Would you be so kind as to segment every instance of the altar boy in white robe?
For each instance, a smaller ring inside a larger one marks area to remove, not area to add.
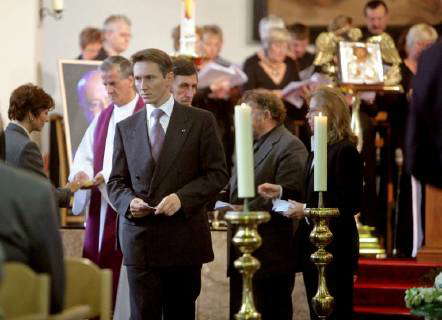
[[[113,300],[116,304],[115,317],[121,313],[125,314],[129,311],[119,310],[128,306],[129,295],[123,269],[121,282],[122,284],[116,301],[122,258],[121,252],[116,246],[116,220],[117,216],[108,199],[106,191],[106,184],[112,168],[113,147],[116,124],[144,107],[144,103],[135,90],[131,62],[120,56],[112,56],[103,61],[99,68],[102,73],[103,83],[112,103],[94,119],[88,128],[76,152],[71,169],[69,181],[77,181],[84,186],[89,186],[90,190],[79,191],[74,200],[74,213],[78,213],[88,208],[87,215],[83,256],[91,260],[102,268],[110,268],[113,273]],[[120,298],[127,299],[127,303],[121,302]],[[125,295],[120,291],[126,291]]]

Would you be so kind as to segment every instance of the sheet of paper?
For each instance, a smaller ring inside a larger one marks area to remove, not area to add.
[[[229,208],[234,209],[232,205],[229,203],[221,201],[216,201],[214,208],[214,210],[218,210],[224,208]]]
[[[280,212],[281,213],[287,211],[290,207],[291,209],[291,205],[288,201],[279,199],[272,200],[273,204],[272,210],[276,212]]]
[[[232,65],[228,67],[223,66],[213,62],[211,62],[206,65],[199,71],[198,76],[198,88],[205,88],[209,87],[213,83],[219,81],[225,80],[229,81],[230,86],[233,87],[244,84],[248,80],[247,76],[239,67]]]

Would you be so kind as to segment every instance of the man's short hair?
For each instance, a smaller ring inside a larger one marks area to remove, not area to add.
[[[218,36],[222,41],[223,39],[223,34],[222,29],[217,25],[214,24],[210,25],[204,25],[202,28],[202,34],[210,33],[210,34]]]
[[[175,76],[186,76],[197,75],[197,70],[192,60],[184,56],[179,56],[175,57],[172,57],[173,68],[173,72]]]
[[[131,76],[133,76],[133,71],[131,62],[127,59],[121,56],[110,56],[103,61],[99,68],[101,72],[107,72],[113,69],[114,68],[118,68],[119,71],[122,77],[125,79]]]
[[[388,13],[389,12],[387,4],[383,1],[381,0],[371,0],[366,3],[363,10],[364,14],[365,17],[368,9],[374,10],[375,9],[379,7],[379,6],[383,6],[384,8],[386,13]]]
[[[158,65],[164,78],[169,72],[173,72],[173,65],[171,59],[169,55],[163,51],[158,49],[150,48],[151,49],[146,49],[139,51],[132,55],[131,60],[133,65],[138,62],[152,62]]]
[[[131,21],[127,16],[120,14],[116,15],[112,15],[106,18],[106,19],[104,22],[103,27],[104,31],[111,31],[110,25],[118,21],[122,21],[126,23],[129,26],[131,26]]]
[[[289,32],[292,37],[298,40],[309,40],[310,36],[310,32],[309,27],[301,23],[295,23],[290,25],[287,28]]]
[[[102,43],[102,32],[98,28],[90,27],[85,27],[81,32],[79,38],[79,44],[81,49],[85,49],[87,45],[94,43]]]
[[[280,125],[283,124],[286,117],[286,109],[284,104],[281,99],[274,94],[270,91],[265,89],[252,89],[254,90],[249,90],[244,93],[241,99],[241,103],[254,102],[260,110],[264,111],[268,110],[270,112],[273,119],[275,121]]]

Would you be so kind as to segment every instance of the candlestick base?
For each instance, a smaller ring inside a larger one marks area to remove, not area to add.
[[[327,287],[325,272],[326,267],[333,259],[333,255],[325,250],[326,246],[331,243],[333,236],[328,226],[329,220],[339,216],[339,210],[336,208],[307,208],[305,211],[306,216],[310,218],[314,223],[314,227],[310,235],[310,241],[319,249],[311,255],[311,259],[318,269],[318,287],[316,295],[312,299],[313,308],[320,319],[326,319],[332,313],[334,306],[334,299],[330,294]]]
[[[232,240],[233,243],[238,247],[242,254],[243,255],[233,262],[235,267],[242,275],[243,279],[242,302],[241,308],[237,314],[235,314],[235,319],[240,320],[257,320],[261,319],[261,315],[257,312],[254,304],[252,278],[254,274],[260,267],[260,262],[250,254],[254,251],[261,245],[262,240],[258,233],[257,228],[258,224],[266,222],[270,220],[270,214],[267,212],[249,212],[246,205],[244,212],[238,212],[230,211],[225,215],[225,219],[230,223],[234,225],[238,225],[238,229]]]

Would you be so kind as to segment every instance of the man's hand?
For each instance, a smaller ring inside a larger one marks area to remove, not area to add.
[[[177,212],[181,207],[181,202],[178,196],[174,193],[163,198],[161,202],[157,205],[155,213],[156,215],[159,214],[163,213],[168,216],[171,216]]]
[[[153,210],[148,204],[141,199],[139,198],[133,198],[130,204],[130,209],[131,213],[134,218],[139,218],[144,217],[150,214],[152,214]]]
[[[83,171],[79,171],[74,177],[74,178],[71,184],[76,186],[78,190],[78,188],[85,189],[89,189],[93,187],[94,186],[93,182],[89,176],[88,175],[88,174]]]
[[[291,206],[288,210],[284,212],[284,215],[287,217],[294,219],[301,219],[305,217],[304,206],[304,204],[293,200],[287,200],[290,202]]]
[[[100,173],[98,173],[94,178],[94,186],[98,186],[104,183],[105,181],[103,175]]]
[[[69,188],[71,193],[75,193],[79,189],[81,188],[81,183],[79,181],[73,180],[75,181],[69,182],[67,183],[64,188]]]
[[[87,173],[83,171],[79,171],[74,177],[73,181],[80,182],[78,183],[83,184],[84,181],[90,180],[90,178]]]
[[[281,197],[281,186],[274,184],[269,183],[265,183],[258,186],[258,191],[259,195],[266,199],[271,199],[278,198],[280,195]]]

